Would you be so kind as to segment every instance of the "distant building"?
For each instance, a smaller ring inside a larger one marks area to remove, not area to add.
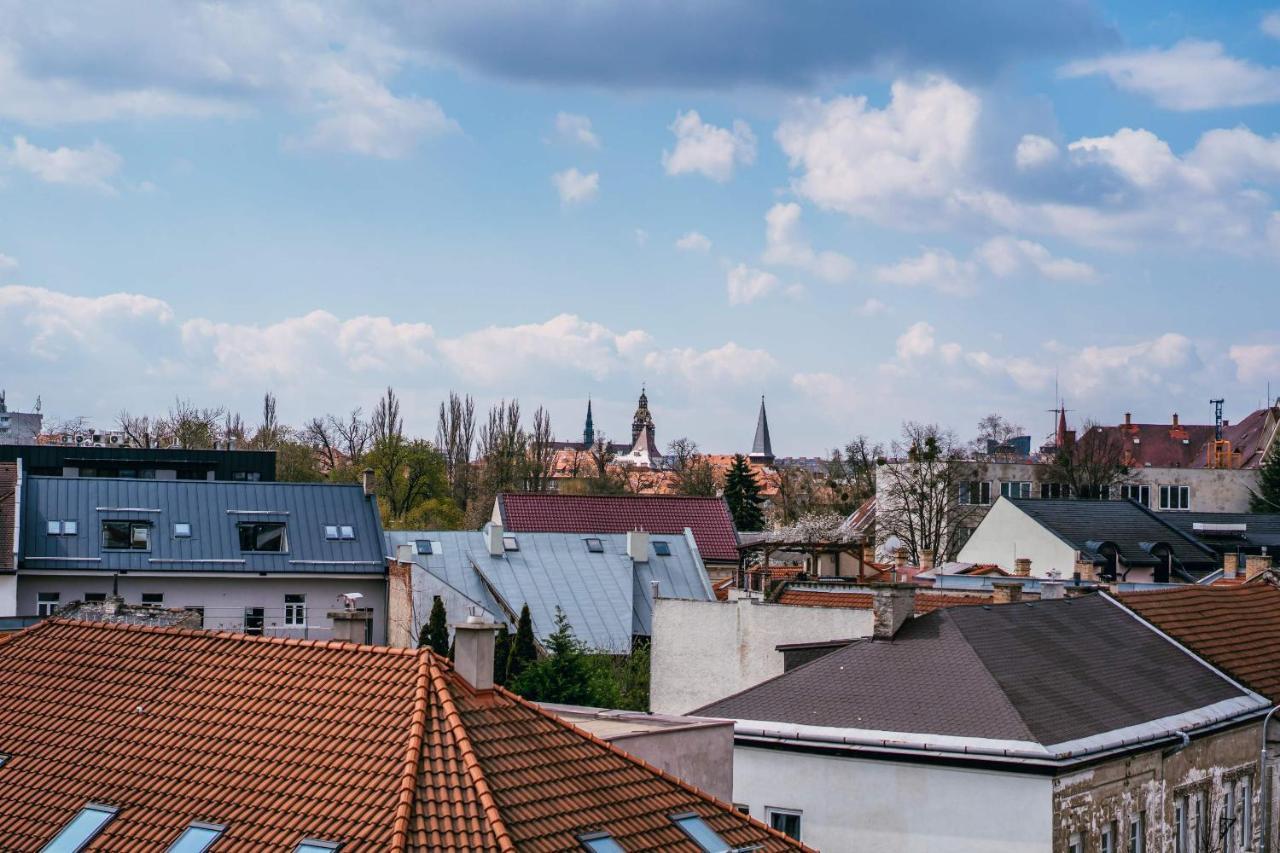
[[[270,450],[240,450],[82,446],[53,444],[25,445],[0,445],[0,462],[11,462],[22,459],[25,472],[35,476],[175,480],[209,480],[259,482],[275,481],[276,453]]]
[[[35,445],[42,431],[43,415],[39,412],[27,413],[10,411],[7,406],[4,392],[0,390],[0,445]]]

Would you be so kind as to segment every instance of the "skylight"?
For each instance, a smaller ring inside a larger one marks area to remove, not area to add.
[[[332,853],[339,850],[342,845],[338,842],[334,842],[312,839],[304,839],[295,849],[294,853]]]
[[[50,842],[42,849],[42,853],[80,853],[88,844],[117,813],[117,809],[111,806],[96,804],[88,804],[78,812]]]
[[[503,535],[503,546],[505,551],[520,551],[519,544],[515,536],[509,535]]]
[[[431,540],[416,540],[416,553],[419,555],[430,555],[434,553]]]
[[[592,553],[603,553],[603,542],[598,538],[587,538],[585,541],[587,550]]]
[[[224,832],[226,826],[197,822],[192,822],[168,849],[166,853],[204,853]]]
[[[671,552],[670,547],[668,542],[664,540],[654,540],[652,543],[655,554],[659,556],[670,556]]]
[[[732,846],[723,840],[700,816],[692,813],[672,816],[671,820],[706,853],[724,853],[731,850]]]
[[[597,832],[579,836],[579,840],[586,850],[596,853],[625,853],[624,848],[607,832]]]

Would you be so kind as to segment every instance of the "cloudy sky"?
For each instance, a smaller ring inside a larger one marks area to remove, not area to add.
[[[997,410],[1045,435],[1056,386],[1078,417],[1209,420],[1208,398],[1222,396],[1237,419],[1280,385],[1280,8],[1224,3],[947,3],[727,0],[376,2],[78,2],[0,0],[0,380],[13,406],[110,422],[120,409],[162,409],[176,396],[253,412],[264,389],[274,389],[287,419],[369,405],[387,383],[403,393],[410,427],[432,432],[436,405],[448,389],[548,406],[560,435],[577,434],[588,394],[605,432],[624,434],[640,383],[647,382],[661,442],[683,434],[718,452],[749,446],[759,394],[767,395],[777,451],[816,454],[858,433],[888,438],[903,419],[939,420],[968,437],[980,415]]]

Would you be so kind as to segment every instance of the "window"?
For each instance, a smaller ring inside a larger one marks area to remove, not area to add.
[[[1031,483],[1027,481],[1009,481],[1001,483],[1001,494],[1006,497],[1017,498],[1031,498]]]
[[[120,550],[150,550],[150,540],[151,522],[127,521],[102,521],[102,545],[103,549]]]
[[[245,481],[256,482],[261,480],[261,476],[260,472],[250,471],[236,471],[232,473],[232,481]]]
[[[208,479],[206,472],[201,470],[191,469],[177,469],[174,477],[178,480],[204,480]]]
[[[1162,485],[1160,489],[1160,498],[1159,509],[1164,510],[1189,510],[1189,486],[1181,485],[1174,485],[1170,486]]]
[[[42,849],[42,853],[77,853],[85,848],[88,844],[117,813],[116,807],[94,804],[88,804],[78,812],[48,844]]]
[[[286,532],[286,524],[282,522],[241,522],[237,524],[241,551],[257,553],[278,553],[287,551]]]
[[[416,540],[415,545],[417,555],[430,555],[434,553],[431,540]]]
[[[1129,831],[1129,853],[1145,853],[1146,847],[1145,843],[1146,839],[1146,811],[1141,811],[1131,819]]]
[[[585,849],[594,853],[625,853],[624,848],[609,834],[604,831],[577,836]]]
[[[1040,499],[1069,499],[1071,496],[1071,490],[1069,484],[1046,482],[1040,484]]]
[[[503,547],[505,551],[520,551],[519,544],[515,536],[509,535],[503,535]]]
[[[295,849],[294,853],[329,853],[340,850],[340,843],[313,839],[303,839]]]
[[[96,603],[105,601],[106,595],[105,593],[99,593],[89,592],[84,594],[84,601],[87,603]]]
[[[726,853],[731,850],[731,846],[727,843],[699,816],[695,814],[673,815],[671,820],[683,831],[706,853]]]
[[[1239,805],[1239,834],[1242,849],[1251,849],[1253,845],[1253,802],[1252,779],[1250,775],[1242,775],[1236,782]]]
[[[78,534],[78,522],[74,520],[67,520],[61,521],[55,520],[47,522],[47,535],[54,536],[63,535],[70,536]]]
[[[1174,853],[1189,853],[1188,842],[1189,837],[1188,826],[1188,800],[1183,796],[1176,799],[1174,805]]]
[[[1203,853],[1203,842],[1208,838],[1208,827],[1205,816],[1205,797],[1203,793],[1195,793],[1192,798],[1194,821],[1193,832],[1191,836],[1191,853]]]
[[[655,554],[659,556],[671,556],[670,544],[664,540],[654,540],[652,543]]]
[[[1135,501],[1146,507],[1150,507],[1151,503],[1150,490],[1150,485],[1121,485],[1120,490],[1121,499]]]
[[[37,595],[37,615],[43,617],[53,615],[58,608],[60,599],[60,593],[56,592],[39,592]]]
[[[192,822],[183,832],[168,848],[167,853],[204,853],[223,832],[226,828],[220,825]]]
[[[1072,833],[1069,838],[1067,849],[1069,853],[1083,853],[1083,844],[1081,836],[1077,833]]]
[[[1236,823],[1237,817],[1236,789],[1234,784],[1228,784],[1223,799],[1223,812],[1220,820],[1223,838],[1223,850],[1227,853],[1234,853],[1238,848],[1236,841],[1237,828]]]
[[[246,608],[244,612],[244,623],[243,630],[244,634],[259,636],[263,634],[264,622],[264,609],[259,607],[257,608]]]
[[[178,522],[173,524],[173,536],[176,538],[190,538],[192,534],[191,524],[187,522]]]
[[[163,593],[141,593],[141,602],[143,605],[154,606],[162,606],[164,602],[164,597]]]
[[[1118,832],[1116,822],[1112,821],[1103,827],[1100,838],[1099,847],[1099,853],[1116,853],[1116,840]]]
[[[61,535],[61,521],[47,521],[47,535],[54,536]]]
[[[984,481],[976,481],[972,482],[963,482],[959,484],[958,500],[960,504],[971,505],[986,505],[991,503],[991,483]]]
[[[797,840],[801,840],[801,812],[781,809],[766,808],[766,814],[770,826]]]
[[[354,528],[350,525],[341,525],[339,529],[339,538],[343,540],[355,540]]]
[[[337,525],[326,525],[324,528],[324,535],[327,540],[335,540],[339,538],[339,530]]]
[[[587,538],[585,541],[588,552],[595,553],[601,553],[604,551],[602,540],[595,538]]]
[[[735,810],[742,814],[746,815],[750,815],[750,808],[748,804],[742,803],[734,803],[733,806]]]
[[[287,627],[306,627],[306,594],[285,594],[284,622]]]

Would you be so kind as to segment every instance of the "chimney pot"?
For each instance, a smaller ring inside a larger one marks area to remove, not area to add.
[[[1031,566],[1032,562],[1030,558],[1015,558],[1014,572],[1015,576],[1024,577],[1029,577],[1031,574]]]
[[[862,550],[862,561],[865,563],[872,563],[876,561],[876,549],[874,543],[868,542],[863,545]]]
[[[1223,575],[1225,579],[1234,579],[1238,576],[1239,560],[1239,555],[1236,553],[1228,553],[1223,555]]]
[[[497,522],[490,522],[485,528],[485,536],[488,553],[492,556],[498,557],[504,555],[504,528],[502,524]]]
[[[1258,555],[1246,555],[1245,560],[1245,579],[1250,580],[1270,570],[1272,563],[1271,557],[1265,553]]]
[[[1017,603],[1021,601],[1022,588],[1020,583],[1003,582],[993,584],[992,600],[993,604],[1004,604]]]
[[[876,586],[873,599],[873,638],[890,641],[904,622],[914,615],[915,586],[911,584],[889,584]]]
[[[472,613],[464,623],[454,625],[455,672],[477,691],[490,690],[494,687],[493,670],[494,666],[495,638],[499,625],[485,621],[483,616]]]
[[[660,581],[656,580],[652,580],[650,583],[651,593],[651,598],[656,601],[660,596]]]
[[[372,468],[366,468],[362,471],[361,480],[364,496],[367,498],[374,496],[374,472]]]
[[[1132,427],[1132,416],[1131,412],[1126,412],[1124,416],[1125,422],[1125,427]]]
[[[627,533],[626,541],[627,553],[633,562],[642,563],[649,562],[649,536],[647,532],[638,529]]]
[[[909,552],[906,547],[898,547],[895,552],[895,565],[899,568],[905,567],[907,564]]]
[[[1074,570],[1082,582],[1092,582],[1096,581],[1096,570],[1092,560],[1084,559],[1077,553]]]
[[[1179,425],[1179,417],[1177,413],[1173,413],[1172,418],[1172,426],[1176,429]]]

